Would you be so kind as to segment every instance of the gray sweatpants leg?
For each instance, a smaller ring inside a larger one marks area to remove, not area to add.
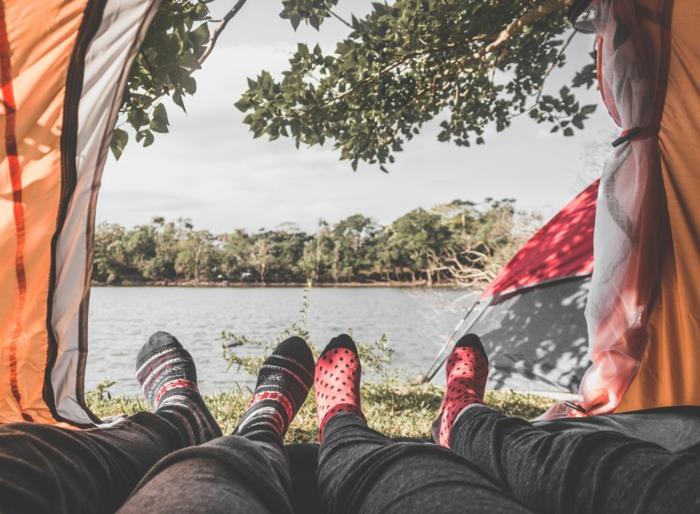
[[[322,506],[328,514],[359,514],[462,513],[526,513],[530,512],[504,492],[498,483],[484,474],[481,470],[450,450],[432,444],[395,442],[369,428],[355,415],[339,415],[332,419],[325,429],[325,438],[319,452],[318,483]]]

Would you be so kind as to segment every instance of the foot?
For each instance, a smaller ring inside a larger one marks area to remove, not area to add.
[[[316,365],[314,383],[319,424],[319,439],[323,439],[323,431],[329,420],[339,413],[349,413],[354,414],[364,419],[360,402],[360,390],[361,366],[356,346],[350,336],[343,334],[332,339],[320,356]]]
[[[467,334],[458,341],[447,361],[446,366],[447,379],[445,393],[438,417],[433,424],[433,439],[442,446],[449,447],[450,433],[456,419],[465,408],[475,403],[483,404],[486,383],[488,375],[488,359],[480,339],[475,334]]]
[[[184,407],[197,418],[197,424],[201,431],[201,438],[208,439],[220,435],[220,431],[218,425],[206,406],[198,390],[196,370],[193,358],[175,337],[168,333],[160,331],[153,334],[138,353],[136,363],[136,376],[146,399],[156,412],[168,407],[179,406]]]
[[[291,337],[280,343],[274,351],[264,362],[259,373],[253,398],[235,433],[239,435],[244,435],[255,430],[270,430],[283,439],[294,417],[303,404],[313,383],[314,360],[310,349],[305,341],[299,337]]]

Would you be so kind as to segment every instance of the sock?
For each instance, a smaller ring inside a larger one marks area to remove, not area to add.
[[[155,332],[137,354],[136,367],[137,379],[141,386],[144,396],[155,411],[171,410],[178,407],[186,409],[188,414],[179,413],[186,425],[195,425],[186,427],[193,443],[199,443],[221,435],[218,425],[206,406],[198,390],[195,364],[191,356],[175,337],[166,332]]]
[[[321,354],[316,365],[314,383],[319,424],[319,439],[323,439],[323,431],[329,420],[339,413],[351,413],[365,419],[361,409],[360,392],[361,366],[356,345],[348,335],[343,334],[332,339]]]
[[[451,429],[457,417],[466,407],[475,403],[483,404],[486,383],[488,375],[488,359],[480,339],[475,334],[466,334],[456,344],[446,363],[446,371],[447,377],[445,393],[440,410],[440,414],[433,425],[433,437],[441,446],[449,447]]]
[[[314,360],[310,349],[305,341],[299,337],[291,337],[280,343],[274,351],[264,362],[259,373],[253,397],[234,434],[243,435],[255,430],[266,430],[271,431],[283,440],[288,428],[296,414],[303,404],[313,383]]]

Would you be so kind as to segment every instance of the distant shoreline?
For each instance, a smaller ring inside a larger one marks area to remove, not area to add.
[[[242,282],[194,282],[186,281],[166,282],[156,281],[154,282],[126,282],[118,284],[109,284],[93,282],[91,287],[144,287],[165,288],[169,287],[198,288],[303,288],[308,285],[305,283],[269,283],[265,284]],[[330,283],[315,283],[310,286],[313,288],[422,288],[445,289],[460,289],[469,290],[469,288],[461,287],[456,284],[450,283],[440,283],[429,286],[423,281],[416,282],[378,282],[374,283],[358,282]]]

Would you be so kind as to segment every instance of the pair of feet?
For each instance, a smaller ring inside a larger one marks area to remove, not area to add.
[[[319,436],[322,440],[325,427],[332,418],[342,413],[354,414],[363,419],[360,397],[361,365],[356,345],[348,335],[343,334],[331,340],[315,364],[311,350],[303,339],[296,336],[283,341],[264,362],[259,373],[253,397],[236,430],[237,434],[243,435],[258,430],[271,430],[283,439],[289,426],[306,399],[310,388],[314,385],[319,424]],[[160,331],[150,338],[137,357],[137,377],[147,399],[155,410],[168,405],[195,401],[198,405],[203,405],[197,389],[196,371],[192,357],[173,336]],[[447,380],[445,393],[438,417],[433,428],[433,439],[443,446],[449,446],[450,431],[457,417],[466,407],[475,403],[483,403],[485,385],[488,372],[488,361],[478,336],[466,335],[458,341],[447,362]]]

